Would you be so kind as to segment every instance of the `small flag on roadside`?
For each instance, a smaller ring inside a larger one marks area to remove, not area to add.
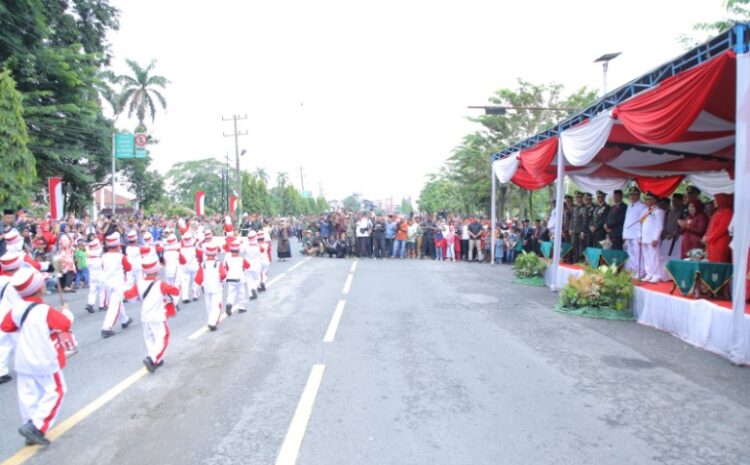
[[[201,216],[205,214],[205,191],[197,191],[195,199],[195,213],[197,216]]]
[[[50,203],[50,215],[53,220],[62,220],[64,215],[64,198],[62,190],[62,177],[52,177],[48,179],[48,184]]]
[[[237,202],[237,196],[233,195],[231,195],[229,201],[229,211],[231,216],[234,216],[236,210]]]

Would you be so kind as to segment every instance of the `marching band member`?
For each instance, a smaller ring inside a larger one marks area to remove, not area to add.
[[[254,230],[250,230],[247,235],[248,243],[245,249],[245,256],[250,265],[247,270],[246,283],[249,295],[252,301],[258,297],[258,288],[261,282],[261,273],[263,265],[262,258],[262,251],[257,239],[257,234]]]
[[[218,247],[211,245],[206,247],[205,252],[205,258],[199,267],[195,279],[195,283],[203,288],[205,305],[207,314],[207,325],[209,330],[215,331],[220,320],[223,294],[223,283],[226,278],[226,269],[223,263],[219,263],[216,259],[218,252]]]
[[[107,309],[102,326],[101,334],[104,339],[115,335],[113,328],[118,321],[121,323],[122,329],[126,329],[133,321],[126,314],[122,305],[125,282],[125,274],[132,270],[132,266],[127,256],[122,254],[120,246],[120,233],[114,232],[104,240],[108,250],[102,255],[102,282],[105,289],[107,303]]]
[[[241,244],[238,240],[229,241],[230,254],[225,255],[224,263],[226,270],[226,283],[228,291],[227,296],[226,315],[231,315],[232,310],[235,306],[241,314],[246,311],[246,300],[247,296],[246,291],[246,275],[251,266],[249,262],[240,254]]]
[[[44,278],[42,274],[30,268],[22,268],[13,277],[11,282],[22,301],[16,302],[0,324],[1,331],[18,333],[15,355],[15,369],[18,378],[17,382],[19,406],[23,425],[17,431],[26,438],[27,444],[49,445],[49,440],[44,436],[55,421],[66,390],[62,370],[65,366],[65,349],[71,342],[69,333],[74,317],[67,309],[59,311],[46,304],[42,301],[45,291]]]
[[[137,242],[137,234],[135,230],[130,230],[126,236],[128,243],[125,249],[125,254],[131,266],[131,268],[127,275],[127,283],[130,285],[141,279],[141,249]]]
[[[265,235],[263,231],[259,231],[257,235],[258,244],[261,250],[261,260],[260,281],[258,286],[258,290],[262,292],[266,290],[265,281],[267,277],[270,266],[271,260],[271,246],[270,242],[265,242]]]
[[[24,250],[23,245],[24,244],[23,239],[16,229],[12,229],[5,234],[6,246],[6,252],[17,252],[22,254],[23,258],[23,267],[32,267],[38,271],[41,271],[41,264],[35,260]]]
[[[181,249],[176,237],[173,233],[166,237],[166,243],[163,250],[164,270],[165,279],[168,284],[181,284],[181,279],[180,272],[182,267],[187,263],[185,258],[181,251]]]
[[[200,295],[200,290],[194,281],[204,254],[195,246],[192,234],[188,233],[183,236],[181,248],[181,254],[184,258],[185,262],[182,267],[181,273],[182,279],[182,300],[184,304],[190,303],[191,299],[191,286],[192,288],[192,300],[197,301]]]
[[[159,254],[163,252],[163,248],[159,245],[153,243],[153,237],[151,233],[147,231],[143,234],[144,245],[140,249],[141,260],[144,260],[146,258],[159,260]]]
[[[23,261],[23,254],[18,252],[6,252],[0,259],[0,322],[10,312],[12,308],[21,298],[16,291],[11,282],[13,275],[22,267]],[[15,343],[15,334],[4,333],[0,333],[0,384],[8,382],[12,379],[9,369],[10,355]]]
[[[148,355],[143,361],[147,370],[152,373],[163,364],[163,357],[169,342],[169,330],[167,322],[167,318],[175,315],[174,307],[171,303],[171,297],[179,296],[180,290],[176,287],[158,279],[158,275],[160,266],[158,260],[147,256],[142,263],[142,269],[145,276],[130,289],[125,292],[125,299],[131,299],[137,297],[142,301],[141,320],[143,327],[144,339]]]
[[[89,271],[89,288],[86,309],[89,313],[95,313],[97,306],[100,311],[104,309],[104,284],[102,280],[103,271],[102,266],[102,249],[100,241],[95,237],[86,245],[87,264]]]

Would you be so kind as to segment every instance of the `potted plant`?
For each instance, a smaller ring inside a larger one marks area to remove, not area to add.
[[[514,265],[515,283],[536,285],[540,286],[544,286],[544,281],[543,277],[547,266],[547,263],[540,257],[533,253],[522,251],[520,255],[516,259]]]
[[[631,273],[627,271],[620,271],[616,265],[604,265],[597,268],[586,268],[583,275],[579,278],[569,277],[567,285],[561,290],[558,304],[555,309],[562,312],[597,318],[633,320],[633,315],[630,306],[630,300],[634,292]]]

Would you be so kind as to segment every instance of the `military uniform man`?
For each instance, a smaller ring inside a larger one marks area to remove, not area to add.
[[[573,197],[570,195],[564,195],[563,215],[562,238],[562,242],[571,242],[570,229],[571,231],[572,217]]]
[[[582,257],[581,250],[582,233],[584,232],[584,226],[582,222],[582,217],[580,213],[583,207],[582,200],[583,194],[580,192],[575,192],[575,203],[570,210],[572,210],[571,217],[570,233],[572,246],[571,259],[571,263],[578,263]]]
[[[583,195],[583,204],[579,211],[581,227],[582,231],[580,244],[579,257],[583,257],[587,247],[591,247],[593,244],[593,234],[590,227],[593,222],[593,216],[595,208],[592,202],[592,195],[588,192]]]
[[[590,229],[593,235],[593,247],[601,247],[601,242],[606,240],[607,233],[604,228],[610,208],[606,201],[606,194],[601,191],[596,191],[597,199],[597,204],[594,209],[593,217]]]
[[[609,208],[606,218],[604,228],[612,244],[612,249],[617,250],[623,250],[623,230],[627,208],[627,205],[622,201],[623,197],[623,191],[618,189],[613,192],[614,203],[613,206]]]

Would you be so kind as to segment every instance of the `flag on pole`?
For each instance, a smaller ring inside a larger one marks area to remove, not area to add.
[[[64,214],[63,210],[64,206],[64,198],[62,190],[62,177],[52,177],[48,179],[48,184],[50,203],[50,214],[52,219],[57,220],[63,219]]]
[[[229,210],[230,216],[234,216],[235,214],[237,203],[237,196],[233,195],[229,197]]]
[[[205,191],[197,191],[195,199],[195,213],[197,216],[201,216],[205,214]]]

